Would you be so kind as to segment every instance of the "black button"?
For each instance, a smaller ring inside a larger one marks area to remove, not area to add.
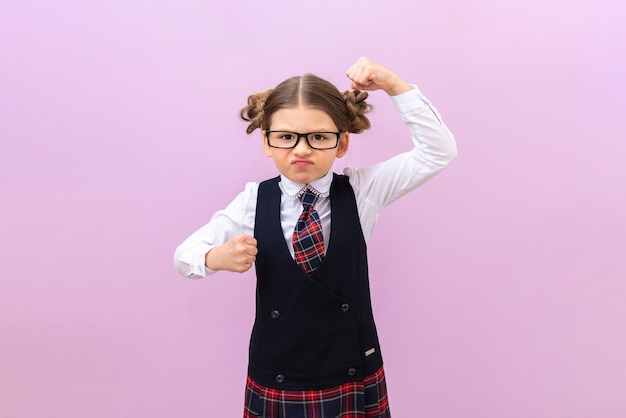
[[[279,319],[280,315],[280,312],[277,310],[273,310],[270,315],[271,315],[271,318],[275,320]]]
[[[276,383],[280,383],[278,384],[284,383],[285,379],[284,375],[278,374],[280,375],[277,375],[275,379]]]
[[[348,374],[349,376],[353,376],[355,375],[357,371],[356,372],[356,368],[351,368],[349,369],[348,370]]]
[[[350,309],[350,305],[348,303],[344,303],[343,305],[342,303],[341,309],[343,313],[347,313]]]

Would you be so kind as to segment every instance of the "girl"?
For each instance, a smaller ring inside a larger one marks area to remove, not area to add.
[[[193,278],[204,277],[217,271],[246,272],[255,263],[257,279],[256,315],[250,343],[244,417],[306,417],[390,417],[381,353],[371,308],[368,277],[366,245],[381,209],[428,180],[447,165],[456,155],[455,141],[436,110],[414,85],[408,85],[396,74],[366,58],[360,58],[347,72],[353,91],[339,92],[335,86],[311,74],[286,80],[273,89],[250,96],[240,116],[249,123],[248,134],[260,128],[266,156],[273,159],[281,176],[259,183],[249,183],[227,208],[216,213],[209,223],[194,233],[177,248],[174,257],[176,268],[182,275]],[[367,91],[385,90],[397,106],[412,137],[413,149],[374,166],[356,169],[346,168],[343,175],[332,173],[333,162],[347,153],[351,134],[369,129]]]

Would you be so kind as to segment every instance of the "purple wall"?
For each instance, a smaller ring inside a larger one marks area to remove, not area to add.
[[[264,158],[258,133],[248,137],[237,115],[250,92],[267,89],[287,77],[313,71],[347,89],[343,72],[363,54],[417,83],[439,109],[458,140],[460,157],[438,177],[385,210],[369,244],[373,297],[386,364],[392,411],[398,417],[451,418],[621,418],[626,416],[626,219],[626,106],[626,7],[622,1],[406,1],[229,2],[175,1],[168,2],[3,0],[0,4],[0,414],[1,418],[241,417],[248,338],[253,319],[254,276],[225,273],[197,282],[177,276],[172,265],[173,248],[236,195],[247,181],[264,179],[276,173],[272,161]],[[374,93],[373,130],[353,138],[350,153],[336,168],[369,164],[406,149],[409,142],[400,118],[384,93]],[[401,225],[403,216],[415,220],[415,225]]]

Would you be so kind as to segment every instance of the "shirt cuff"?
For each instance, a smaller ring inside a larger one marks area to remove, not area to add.
[[[205,257],[206,253],[212,249],[212,246],[208,246],[200,250],[194,254],[192,261],[188,266],[187,277],[193,278],[196,277],[205,277],[211,274],[215,273],[215,271],[208,269],[205,265]]]
[[[411,90],[396,96],[390,96],[395,105],[399,109],[402,114],[413,113],[418,113],[415,111],[421,111],[421,109],[427,109],[430,103],[423,95],[416,84],[409,84]]]

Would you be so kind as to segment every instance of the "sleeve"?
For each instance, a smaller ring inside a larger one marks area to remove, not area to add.
[[[392,98],[410,132],[414,148],[385,161],[369,167],[354,169],[347,167],[344,171],[354,188],[362,226],[367,239],[371,232],[381,209],[426,182],[443,169],[457,156],[456,142],[452,134],[443,121],[437,110],[420,91],[416,85],[411,85],[412,90]]]
[[[203,278],[216,272],[205,267],[205,255],[213,248],[225,243],[233,237],[240,234],[253,235],[256,205],[256,198],[258,191],[258,183],[248,183],[245,188],[226,208],[215,213],[209,222],[196,231],[181,243],[176,249],[174,255],[174,264],[177,271],[182,275],[189,278]]]

